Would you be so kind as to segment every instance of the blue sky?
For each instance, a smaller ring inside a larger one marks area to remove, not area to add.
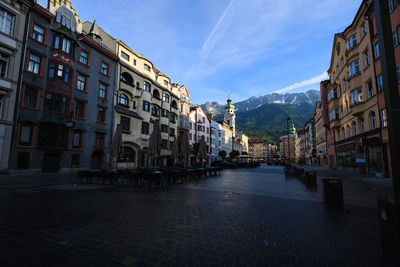
[[[320,80],[327,78],[326,71],[329,67],[334,33],[343,31],[352,21],[362,0],[351,1],[347,0],[202,0],[157,0],[153,1],[133,0],[71,0],[82,21],[91,21],[96,18],[98,25],[116,38],[122,40],[137,52],[145,55],[161,71],[170,77],[173,82],[187,85],[191,96],[191,101],[200,104],[209,101],[225,102],[229,91],[234,102],[273,92],[298,92],[310,89],[319,89]],[[47,0],[39,0],[43,5],[47,7]]]

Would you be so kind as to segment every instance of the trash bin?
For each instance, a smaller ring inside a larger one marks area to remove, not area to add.
[[[303,176],[304,172],[304,168],[296,168],[296,175],[295,173],[296,177],[300,178],[302,174]]]
[[[337,206],[342,206],[344,205],[343,200],[343,192],[342,179],[334,178],[324,178],[326,179],[322,179],[323,185],[323,193],[324,203],[328,205]]]
[[[317,173],[315,172],[305,172],[305,183],[307,188],[317,188]]]
[[[381,245],[383,252],[394,257],[398,260],[400,259],[399,251],[400,251],[400,206],[395,204],[394,200],[390,199],[379,199],[378,202],[379,217],[380,237]]]

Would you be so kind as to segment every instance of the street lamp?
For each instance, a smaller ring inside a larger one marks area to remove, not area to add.
[[[291,120],[291,118],[289,117],[287,117],[287,135],[288,139],[287,137],[288,141],[288,155],[289,165],[290,163],[290,142],[289,127],[289,120]]]

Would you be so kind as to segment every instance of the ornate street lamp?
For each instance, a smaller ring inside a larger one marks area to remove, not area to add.
[[[290,158],[290,137],[289,133],[290,135],[289,130],[289,121],[292,119],[289,117],[287,117],[287,131],[288,147],[288,156],[289,164],[291,163]]]

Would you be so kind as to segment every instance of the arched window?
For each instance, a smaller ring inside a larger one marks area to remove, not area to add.
[[[135,162],[136,160],[136,155],[135,150],[130,147],[126,146],[124,146],[121,151],[120,156],[118,160],[120,162]]]
[[[352,122],[353,136],[357,135],[357,126],[355,121]]]
[[[153,97],[157,99],[160,99],[160,95],[159,91],[155,89],[154,91],[153,89]]]
[[[172,107],[177,109],[178,108],[177,103],[174,99],[171,103],[171,105]]]
[[[118,104],[126,106],[129,106],[129,99],[127,95],[123,93],[119,93],[118,98]]]
[[[134,85],[134,81],[132,77],[129,73],[125,72],[123,72],[120,77],[121,81],[128,84],[133,86]]]
[[[157,107],[153,106],[151,112],[152,115],[157,116],[158,116],[158,111]]]
[[[347,137],[350,138],[351,136],[351,129],[349,125],[347,127]]]
[[[362,117],[359,122],[360,126],[360,133],[364,133],[365,129],[364,123],[364,119]]]
[[[345,133],[345,129],[346,128],[342,127],[342,139],[345,139],[346,137]]]
[[[376,119],[375,112],[372,111],[369,116],[370,120],[370,129],[375,129],[376,127]]]
[[[29,169],[30,163],[30,153],[28,152],[20,152],[17,157],[17,169]]]

